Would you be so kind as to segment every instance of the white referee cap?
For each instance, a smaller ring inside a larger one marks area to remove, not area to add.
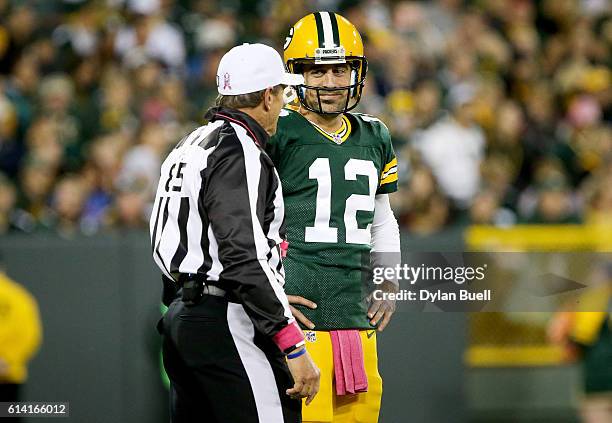
[[[281,84],[296,86],[304,83],[303,75],[287,73],[279,53],[271,47],[263,44],[245,44],[230,49],[221,59],[216,76],[219,95],[240,95],[255,92]]]

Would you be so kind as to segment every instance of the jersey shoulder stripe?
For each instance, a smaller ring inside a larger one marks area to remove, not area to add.
[[[393,160],[391,160],[388,164],[387,163],[383,169],[383,174],[387,173],[388,172],[393,168],[397,166],[397,158],[394,157]]]
[[[390,134],[386,125],[379,119],[373,116],[361,113],[352,113],[353,117],[358,120],[362,126],[369,129],[379,141],[382,145],[383,153],[383,164],[380,176],[379,189],[376,193],[389,193],[397,191],[398,173],[398,162],[393,147]]]
[[[382,185],[394,182],[398,180],[397,169],[397,158],[394,157],[384,168],[382,172],[381,177],[380,185]]]

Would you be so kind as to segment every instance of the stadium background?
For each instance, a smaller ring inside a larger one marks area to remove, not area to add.
[[[0,1],[0,243],[10,275],[30,289],[40,303],[45,341],[33,363],[24,400],[70,400],[73,421],[109,422],[164,421],[166,399],[159,372],[158,340],[154,330],[161,284],[150,257],[146,230],[160,163],[179,137],[197,124],[216,93],[214,74],[221,55],[236,43],[261,41],[281,50],[289,26],[311,10],[337,10],[355,24],[363,36],[370,70],[359,110],[379,117],[389,126],[400,164],[400,193],[392,201],[401,226],[404,255],[412,251],[461,251],[466,249],[611,251],[609,227],[612,223],[612,129],[610,125],[612,22],[609,3],[604,0],[359,1],[121,0]],[[544,343],[547,315],[523,319],[501,314],[399,313],[381,339],[381,370],[386,383],[381,422],[542,421],[575,421],[579,389],[578,367],[561,362],[559,352]]]

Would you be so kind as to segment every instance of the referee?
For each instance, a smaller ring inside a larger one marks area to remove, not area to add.
[[[150,224],[153,257],[162,272],[165,285],[164,300],[170,306],[161,323],[164,365],[171,381],[170,395],[172,422],[264,423],[301,422],[301,398],[313,399],[319,388],[319,372],[305,349],[303,335],[292,315],[283,289],[284,279],[280,245],[285,234],[282,192],[279,179],[271,161],[264,151],[269,135],[274,134],[280,111],[284,104],[283,87],[304,83],[301,75],[286,74],[281,58],[275,50],[262,44],[245,44],[232,49],[221,58],[217,74],[218,96],[215,107],[207,111],[208,124],[198,128],[182,139],[162,164],[160,180]]]

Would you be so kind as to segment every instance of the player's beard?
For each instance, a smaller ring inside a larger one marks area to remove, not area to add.
[[[312,89],[306,89],[306,99],[308,104],[312,109],[321,111],[326,114],[340,114],[344,112],[347,107],[347,98],[349,95],[350,90],[346,88],[342,88],[335,90],[318,90]],[[348,102],[348,107],[352,106],[354,102],[349,99]],[[320,107],[319,104],[318,95],[320,98]]]

